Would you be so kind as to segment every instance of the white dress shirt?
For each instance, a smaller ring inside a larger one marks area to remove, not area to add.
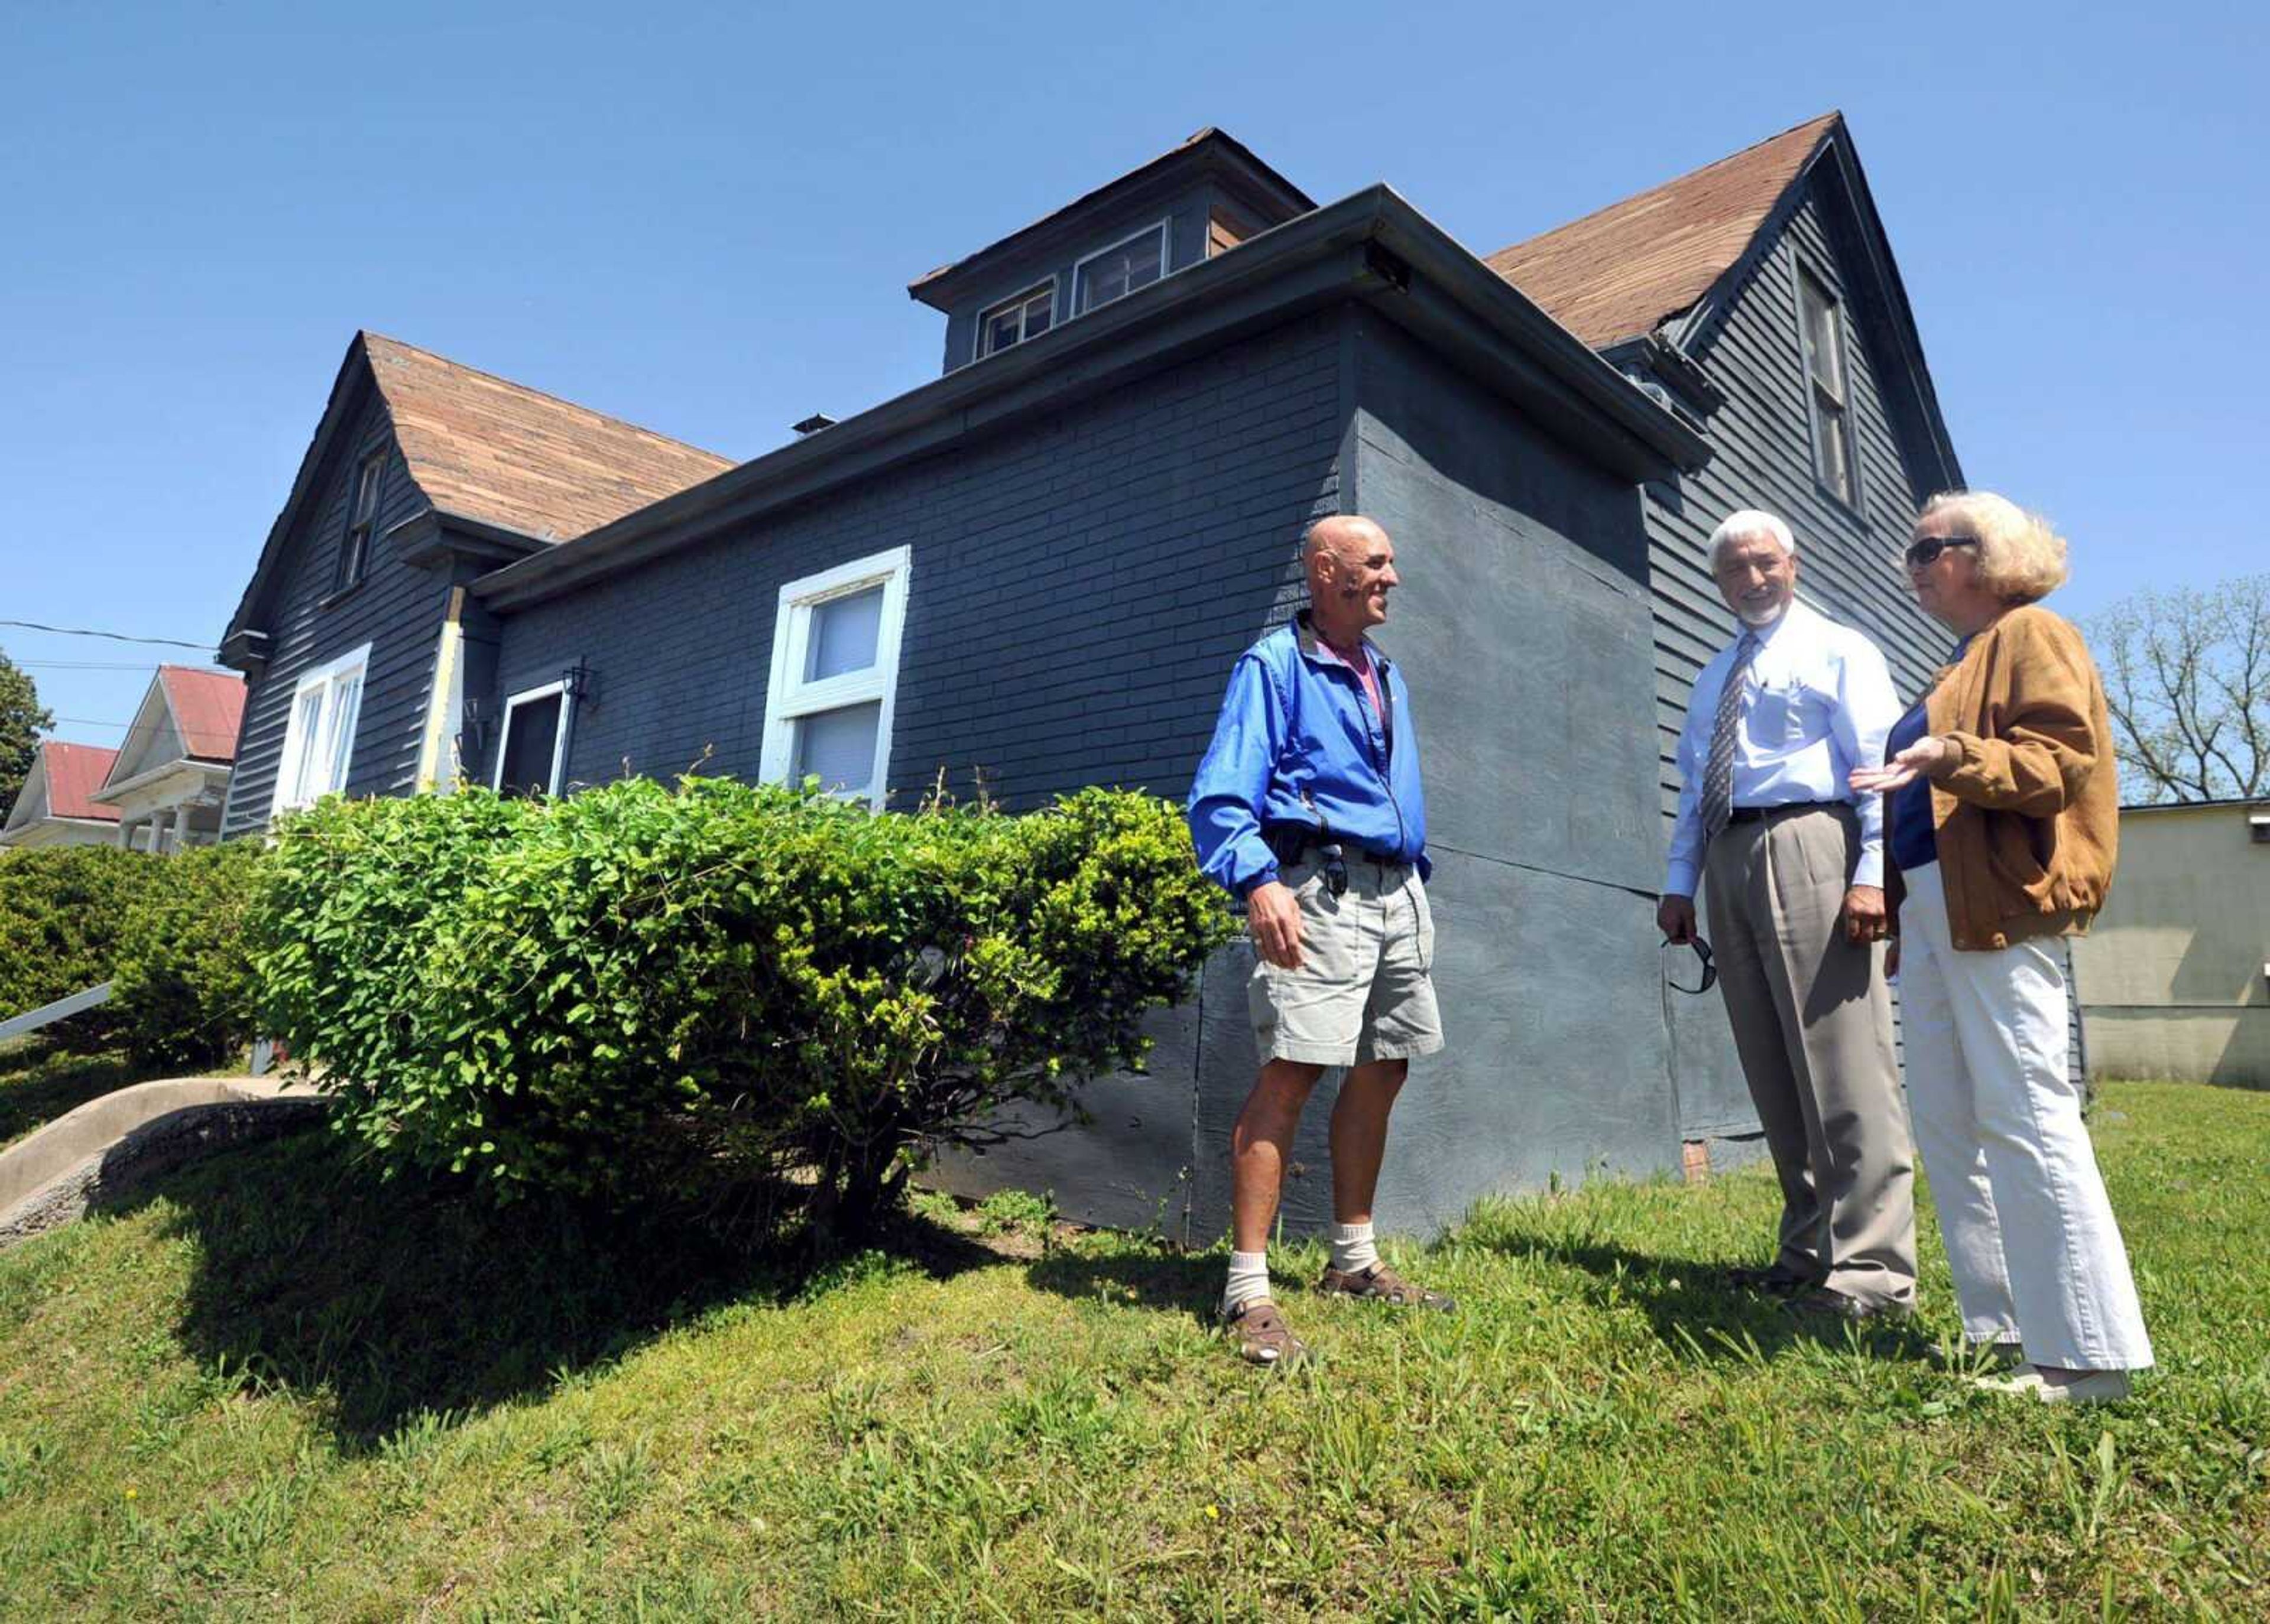
[[[1862,840],[1852,885],[1881,886],[1883,861],[1882,797],[1854,795],[1846,782],[1852,768],[1881,765],[1886,736],[1903,714],[1884,658],[1870,639],[1794,601],[1771,627],[1753,629],[1761,641],[1747,670],[1732,770],[1732,805],[1737,808],[1769,807],[1796,803],[1839,801],[1855,804]],[[1695,684],[1676,755],[1682,786],[1670,844],[1665,893],[1692,897],[1696,891],[1705,842],[1700,796],[1720,697],[1735,649],[1732,643],[1706,664]]]

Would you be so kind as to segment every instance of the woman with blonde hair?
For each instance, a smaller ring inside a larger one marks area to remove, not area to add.
[[[1984,1384],[2059,1404],[2122,1398],[2152,1355],[2125,1252],[2085,1128],[2068,1066],[2068,993],[2057,937],[2082,932],[2103,901],[2115,863],[2118,793],[2103,684],[2077,629],[2037,603],[2066,578],[2066,544],[2043,519],[1991,493],[1936,496],[1918,517],[1904,561],[1918,604],[1962,640],[1930,692],[1890,733],[1884,768],[1853,771],[1852,788],[1887,794],[1885,828],[1908,1088],[1918,1148],[1929,1175],[1968,1338],[2023,1359],[2008,1376],[1980,1377]]]

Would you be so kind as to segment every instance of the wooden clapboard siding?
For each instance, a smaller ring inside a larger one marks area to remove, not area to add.
[[[427,500],[406,469],[382,402],[364,383],[347,434],[339,436],[293,535],[286,537],[263,619],[273,640],[269,664],[249,686],[223,829],[225,838],[260,829],[268,820],[297,680],[302,672],[369,642],[371,646],[345,788],[350,796],[407,794],[414,788],[424,716],[440,620],[442,587],[434,573],[402,563],[392,530],[427,509]],[[363,583],[344,594],[333,595],[354,471],[367,454],[384,446],[389,456]]]
[[[1657,487],[1650,492],[1651,583],[1656,603],[1658,716],[1665,815],[1674,808],[1679,784],[1673,760],[1688,693],[1703,664],[1732,637],[1731,620],[1709,574],[1706,545],[1717,521],[1739,507],[1764,507],[1786,517],[1799,538],[1802,595],[1830,617],[1864,631],[1883,649],[1903,696],[1918,694],[1948,645],[1947,634],[1913,606],[1898,568],[1898,556],[1925,491],[1885,412],[1872,337],[1875,324],[1844,271],[1838,243],[1809,182],[1717,319],[1706,329],[1694,357],[1726,398],[1705,426],[1715,458],[1673,493]],[[1806,377],[1798,327],[1797,278],[1801,263],[1838,299],[1845,315],[1850,397],[1862,480],[1862,509],[1857,513],[1821,487],[1814,473]]]

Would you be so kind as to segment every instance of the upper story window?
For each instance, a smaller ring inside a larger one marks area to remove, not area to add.
[[[1053,323],[1056,288],[1053,278],[1049,282],[991,308],[980,316],[977,355],[981,358],[1007,349],[1046,332]]]
[[[1860,506],[1858,464],[1851,405],[1844,330],[1839,303],[1812,272],[1800,268],[1798,279],[1803,350],[1809,386],[1815,471],[1820,482],[1850,507]]]
[[[271,816],[310,805],[323,795],[345,790],[371,646],[367,644],[351,653],[301,673],[296,682],[271,806]]]
[[[889,759],[892,718],[910,566],[909,550],[901,546],[790,582],[780,590],[760,775],[767,781],[797,782],[816,776],[824,790],[881,805]]]
[[[1161,279],[1167,269],[1168,223],[1163,221],[1079,261],[1074,270],[1073,315],[1083,315]]]
[[[366,574],[387,457],[385,448],[367,454],[358,465],[351,496],[347,526],[341,550],[333,591],[342,591],[360,582]]]

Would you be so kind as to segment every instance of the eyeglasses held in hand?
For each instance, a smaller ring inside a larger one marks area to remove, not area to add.
[[[1904,555],[1907,567],[1911,569],[1926,567],[1936,560],[1943,552],[1951,547],[1977,547],[1979,544],[1976,538],[1957,536],[1946,538],[1932,537],[1917,539],[1909,545]]]
[[[1663,974],[1669,985],[1681,992],[1698,996],[1709,992],[1716,983],[1717,976],[1712,951],[1707,941],[1698,933],[1692,937],[1691,943],[1701,967],[1700,985],[1686,986],[1670,973],[1668,953],[1673,945],[1666,939],[1662,945]]]

